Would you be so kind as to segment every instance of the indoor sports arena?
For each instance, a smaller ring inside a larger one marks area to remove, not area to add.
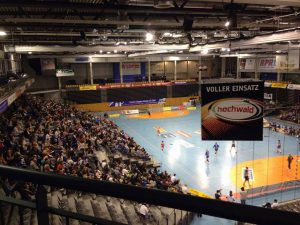
[[[118,0],[0,0],[0,225],[220,225],[299,225],[300,215],[300,1],[296,0]]]

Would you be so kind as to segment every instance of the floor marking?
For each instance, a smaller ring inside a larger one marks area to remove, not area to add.
[[[162,133],[159,135],[164,138],[169,138],[176,137],[174,134],[166,132]]]
[[[160,134],[161,133],[168,132],[163,128],[158,126],[154,126],[153,128],[157,131],[159,127]]]
[[[195,133],[201,135],[201,130],[198,130],[193,133]]]
[[[192,137],[189,133],[182,131],[176,131],[176,133],[183,136],[188,138]]]
[[[191,148],[196,147],[194,145],[184,140],[180,139],[177,140],[176,141],[175,139],[174,144],[177,144],[186,148]]]

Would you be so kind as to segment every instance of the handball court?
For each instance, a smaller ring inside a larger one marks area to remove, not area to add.
[[[198,107],[190,110],[184,110],[161,112],[153,112],[150,116],[147,114],[123,115],[111,119],[116,122],[118,126],[135,139],[137,143],[144,147],[148,152],[157,162],[161,163],[161,170],[166,170],[173,173],[193,191],[200,195],[213,197],[216,190],[221,189],[224,196],[231,190],[239,197],[239,192],[244,182],[243,175],[243,171],[246,166],[250,169],[250,184],[246,183],[245,186],[248,191],[250,197],[247,201],[247,204],[260,205],[268,201],[272,202],[275,197],[280,202],[290,200],[300,196],[300,191],[294,187],[300,186],[300,182],[295,181],[300,179],[299,169],[300,163],[299,143],[296,137],[285,135],[279,132],[275,132],[268,128],[264,128],[264,141],[240,141],[236,142],[236,148],[231,148],[232,141],[217,141],[220,147],[216,155],[213,146],[215,141],[201,141],[200,108]],[[230,221],[214,218],[215,221],[210,221],[209,224],[232,224]],[[282,144],[282,154],[276,152],[276,148],[278,139]],[[289,170],[287,158],[290,153],[294,157]],[[195,224],[207,224],[207,217],[204,217]],[[205,152],[208,148],[210,155],[208,164],[206,161]],[[164,151],[161,150],[161,141],[163,140],[165,144]],[[283,184],[289,184],[287,189]],[[160,132],[156,132],[158,128]]]

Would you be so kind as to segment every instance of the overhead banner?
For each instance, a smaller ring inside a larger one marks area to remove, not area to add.
[[[82,85],[84,86],[79,86],[79,90],[82,91],[97,90],[97,86],[95,85]]]
[[[137,105],[154,104],[158,104],[165,103],[166,101],[166,99],[164,98],[160,99],[154,99],[144,100],[130,101],[114,102],[110,102],[109,107],[113,107],[128,106]]]
[[[202,140],[262,140],[263,136],[263,111],[264,89],[264,85],[263,81],[255,81],[251,82],[221,83],[201,84],[202,103],[201,114]]]
[[[141,63],[135,62],[131,62],[133,63],[122,63],[122,74],[125,75],[140,75],[141,73]]]

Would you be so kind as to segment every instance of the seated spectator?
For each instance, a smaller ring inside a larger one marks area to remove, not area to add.
[[[147,204],[140,204],[139,212],[141,216],[145,219],[148,219],[149,217],[149,210],[147,206],[145,205]]]

